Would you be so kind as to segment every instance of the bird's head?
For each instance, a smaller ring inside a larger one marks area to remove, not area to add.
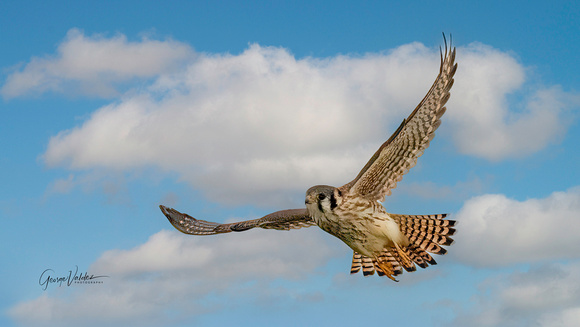
[[[306,193],[305,203],[308,210],[312,217],[316,219],[320,216],[330,213],[336,208],[337,204],[337,197],[335,193],[336,189],[335,187],[324,185],[318,185],[310,188]]]

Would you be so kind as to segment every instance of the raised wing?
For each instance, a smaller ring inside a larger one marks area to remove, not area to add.
[[[441,122],[440,119],[446,110],[444,106],[450,97],[449,91],[452,87],[457,66],[455,62],[455,48],[450,47],[449,52],[445,40],[445,53],[441,52],[441,64],[439,74],[427,94],[411,114],[402,123],[392,136],[382,145],[363,168],[355,179],[342,187],[359,196],[375,200],[384,201],[385,196],[390,195],[391,191],[407,172],[416,164],[417,160],[428,146]]]
[[[313,226],[315,223],[309,215],[306,209],[294,209],[278,211],[270,214],[258,219],[244,221],[233,223],[223,224],[196,219],[188,215],[171,208],[160,205],[160,209],[174,227],[185,234],[198,235],[211,235],[224,233],[245,231],[257,227],[267,229],[287,230]]]

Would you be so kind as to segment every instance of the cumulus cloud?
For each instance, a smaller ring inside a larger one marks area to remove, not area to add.
[[[463,307],[453,322],[453,325],[462,326],[536,326],[557,327],[576,326],[580,320],[580,264],[576,262],[568,265],[558,264],[545,265],[532,268],[528,271],[514,273],[510,275],[495,276],[483,282],[479,294],[474,297],[471,302],[472,307]]]
[[[580,95],[576,93],[568,93],[563,91],[560,86],[538,87],[520,101],[510,100],[524,85],[528,68],[521,65],[512,55],[479,43],[474,43],[459,50],[458,60],[460,64],[456,77],[453,93],[448,107],[450,108],[448,115],[454,126],[454,140],[459,149],[463,153],[496,161],[507,158],[519,158],[533,153],[562,138],[571,122],[570,109],[580,108]]]
[[[69,287],[70,292],[60,289],[50,289],[38,298],[17,304],[8,311],[9,316],[24,325],[74,326],[92,324],[96,326],[109,325],[165,325],[223,308],[224,303],[237,303],[242,297],[244,301],[268,302],[301,299],[318,300],[321,295],[315,290],[309,292],[290,289],[271,283],[279,279],[304,282],[314,275],[322,273],[318,270],[340,252],[324,239],[320,230],[312,228],[291,232],[255,231],[224,235],[214,238],[192,237],[173,231],[162,231],[150,237],[148,241],[132,249],[106,251],[87,271],[91,274],[110,276],[102,284],[73,286]]]
[[[460,223],[460,233],[455,237],[457,244],[451,253],[462,262],[473,266],[482,267],[508,265],[522,263],[571,258],[579,258],[580,239],[577,234],[580,229],[580,187],[575,187],[563,192],[555,192],[546,198],[518,201],[499,194],[491,194],[479,196],[468,200],[455,217]]]
[[[342,185],[354,177],[372,154],[423,97],[438,72],[439,50],[416,43],[407,44],[387,52],[319,58],[296,58],[287,49],[253,44],[240,54],[195,53],[189,46],[175,41],[152,41],[128,42],[123,35],[110,38],[85,36],[73,29],[54,57],[32,60],[24,69],[9,76],[2,92],[15,96],[34,90],[38,92],[53,90],[66,92],[71,80],[76,85],[102,84],[111,89],[113,81],[125,81],[132,78],[150,78],[139,90],[126,93],[116,101],[98,109],[81,125],[62,131],[51,138],[43,158],[49,167],[61,166],[79,170],[104,169],[129,171],[142,167],[155,167],[164,172],[178,173],[179,179],[202,191],[211,200],[230,204],[247,203],[288,206],[290,198],[314,184]],[[559,86],[539,87],[526,85],[527,69],[510,54],[478,43],[458,48],[459,67],[441,132],[452,137],[460,152],[493,160],[525,156],[541,149],[562,137],[570,121],[567,115],[580,101],[577,95],[565,92]],[[132,64],[117,64],[118,60],[96,60],[97,54],[124,59]],[[29,82],[17,84],[19,78]],[[85,54],[76,58],[76,52]]]
[[[4,98],[10,98],[30,94],[36,94],[48,91],[64,93],[106,97],[118,95],[116,87],[118,83],[128,81],[134,78],[148,78],[157,76],[162,73],[175,70],[191,57],[193,52],[189,46],[173,40],[160,41],[144,38],[137,42],[129,42],[125,36],[120,34],[110,38],[99,35],[91,36],[86,36],[79,29],[72,29],[67,34],[66,38],[58,47],[56,55],[43,57],[34,57],[22,69],[10,74],[0,92]]]
[[[397,192],[408,194],[415,197],[419,197],[425,199],[435,199],[446,200],[453,199],[455,200],[460,199],[464,200],[475,194],[481,194],[483,189],[490,183],[490,177],[482,179],[477,177],[475,177],[465,181],[458,181],[453,185],[441,185],[431,182],[424,182],[404,183],[397,187],[398,191]]]
[[[425,55],[431,51],[418,43],[396,49],[390,56],[370,55],[362,58],[340,57],[325,59],[306,58],[298,60],[284,49],[254,45],[239,55],[201,55],[182,72],[163,75],[146,92],[125,98],[120,102],[99,109],[81,126],[60,133],[50,140],[44,159],[49,166],[64,165],[74,169],[101,167],[121,169],[152,165],[167,171],[178,171],[183,180],[203,189],[213,200],[281,202],[270,195],[289,191],[304,190],[313,183],[345,183],[353,177],[379,144],[388,136],[383,126],[390,123],[394,127],[428,87],[431,79],[421,76],[423,71],[437,71],[438,57]],[[408,77],[401,80],[403,67],[410,67],[408,74],[418,77],[421,88],[416,87],[417,79]],[[407,86],[400,89],[391,89],[390,84]],[[390,110],[379,110],[386,105]]]

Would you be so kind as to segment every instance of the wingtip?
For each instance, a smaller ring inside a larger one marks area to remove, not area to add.
[[[170,218],[170,212],[168,212],[172,209],[163,205],[159,205],[159,207],[162,213],[168,218]]]
[[[443,39],[444,41],[445,48],[445,52],[446,54],[448,49],[450,50],[454,49],[453,44],[453,40],[452,33],[449,33],[449,41],[448,43],[447,37],[445,33],[446,32],[442,32]]]
[[[176,220],[176,218],[172,216],[179,212],[174,209],[168,207],[162,206],[164,205],[159,205],[159,207],[162,212],[171,223],[175,226]]]
[[[161,204],[159,205],[159,209],[161,209],[161,211],[170,222],[173,222],[173,220],[169,211],[171,209]]]
[[[439,46],[441,58],[441,60],[442,64],[444,60],[449,56],[453,57],[452,61],[453,63],[455,55],[456,51],[456,47],[453,44],[453,40],[452,35],[453,34],[449,33],[449,42],[444,32],[442,32],[444,43],[444,52],[441,46]]]
[[[183,215],[183,214],[176,210],[172,208],[166,207],[162,205],[159,205],[159,207],[162,212],[174,228],[181,232],[185,234],[191,234],[186,230],[182,224],[182,221],[180,224],[180,219],[179,215]]]

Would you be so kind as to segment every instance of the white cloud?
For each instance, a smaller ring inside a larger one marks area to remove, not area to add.
[[[258,230],[244,233],[236,233],[211,237],[194,237],[174,232],[163,231],[151,236],[147,242],[131,250],[112,250],[104,253],[92,268],[96,270],[109,272],[114,275],[129,276],[145,273],[165,271],[188,271],[197,275],[203,275],[205,281],[213,280],[216,284],[225,280],[252,280],[258,278],[301,278],[328,260],[332,253],[329,247],[320,239],[321,231],[316,228],[285,232],[271,232]],[[318,249],[314,255],[306,255],[313,248]]]
[[[487,266],[497,266],[569,258],[580,258],[580,239],[577,234],[580,229],[580,187],[576,187],[563,192],[555,192],[543,199],[530,199],[523,201],[510,199],[503,195],[490,194],[476,197],[467,201],[455,217],[460,223],[455,245],[451,255],[456,256],[461,262],[478,267]]]
[[[252,46],[240,55],[200,55],[184,72],[162,75],[147,93],[126,97],[120,102],[99,109],[81,126],[60,133],[51,139],[44,159],[49,166],[64,165],[77,169],[100,167],[123,169],[152,165],[168,171],[177,171],[184,180],[205,190],[213,200],[239,202],[260,198],[260,202],[284,202],[289,192],[306,189],[313,183],[346,183],[353,177],[379,144],[388,136],[383,127],[386,122],[399,121],[421,96],[433,77],[422,77],[422,71],[437,71],[437,56],[426,56],[430,51],[418,43],[398,48],[389,56],[370,55],[362,58],[339,57],[323,60],[309,58],[297,60],[284,49]],[[392,78],[392,72],[402,71],[408,64],[410,73],[418,78],[404,78],[399,84],[408,86],[390,91],[389,84],[397,84],[402,73]],[[416,88],[417,79],[424,87]]]
[[[214,201],[231,204],[288,205],[297,193],[315,184],[342,185],[355,176],[366,161],[424,95],[438,72],[439,55],[436,49],[430,49],[418,43],[403,45],[389,52],[354,56],[339,55],[327,58],[296,58],[285,49],[254,44],[238,55],[194,53],[189,46],[173,41],[155,41],[127,42],[124,36],[87,38],[74,29],[61,45],[55,58],[34,59],[21,71],[10,76],[3,90],[14,96],[30,91],[60,90],[65,92],[71,81],[79,85],[101,84],[111,89],[113,81],[152,77],[154,82],[136,92],[129,92],[116,101],[95,111],[82,125],[61,132],[51,138],[43,157],[48,167],[61,166],[78,170],[104,169],[129,171],[142,167],[155,167],[164,172],[173,172]],[[509,98],[525,86],[526,69],[511,55],[481,44],[476,43],[458,49],[459,70],[441,132],[452,136],[460,152],[493,160],[523,156],[539,150],[562,137],[570,120],[566,118],[567,109],[579,103],[578,96],[564,92],[559,87],[533,88],[517,102]],[[117,65],[115,61],[105,60],[103,64],[94,65],[94,54],[72,60],[77,52],[114,54],[125,62],[137,57],[131,65]],[[40,80],[37,84],[27,82],[13,92],[13,81],[21,77],[25,80]],[[154,67],[141,71],[141,66]]]
[[[79,29],[71,29],[63,42],[59,45],[56,55],[42,58],[35,57],[20,70],[13,73],[8,77],[0,92],[5,98],[11,98],[28,94],[41,93],[48,91],[59,92],[67,94],[79,94],[108,97],[118,95],[116,85],[120,82],[125,82],[135,78],[149,78],[174,70],[180,66],[194,54],[189,46],[179,42],[170,40],[162,41],[152,40],[144,38],[138,42],[129,42],[125,36],[120,34],[108,39],[99,35],[87,37]]]
[[[511,55],[479,43],[474,43],[458,51],[458,60],[460,67],[457,72],[451,99],[449,105],[448,117],[455,126],[454,140],[460,152],[495,161],[507,158],[520,158],[538,151],[562,138],[571,122],[569,110],[580,108],[580,95],[576,93],[566,93],[558,86],[543,88],[537,88],[520,102],[509,99],[523,88],[528,68],[523,66]]]
[[[445,200],[452,199],[456,200],[460,199],[464,200],[475,194],[481,194],[483,189],[490,183],[491,178],[489,176],[483,179],[476,177],[470,179],[466,181],[458,181],[453,185],[439,185],[430,181],[424,182],[404,183],[397,186],[397,192],[409,194],[409,195],[426,199],[440,199]]]
[[[536,326],[554,327],[577,326],[580,316],[580,264],[576,262],[571,264],[553,264],[532,268],[528,271],[493,277],[482,283],[479,294],[471,300],[471,308],[462,307],[452,325],[463,326]]]
[[[314,290],[309,292],[290,289],[272,284],[275,280],[299,281],[303,283],[314,275],[333,257],[340,254],[341,249],[327,243],[319,229],[312,228],[288,232],[266,231],[253,231],[209,237],[193,237],[173,231],[162,231],[150,237],[148,241],[130,250],[113,250],[105,252],[87,271],[91,274],[110,276],[102,284],[73,286],[63,290],[52,284],[44,295],[32,300],[20,303],[9,309],[8,315],[23,325],[51,325],[68,326],[91,323],[96,326],[109,325],[165,325],[218,309],[238,301],[262,301],[269,302],[292,298],[318,300],[321,295]]]
[[[580,319],[580,305],[575,306],[575,307],[558,311],[556,312],[543,315],[539,320],[540,326],[553,327],[573,327],[577,326]]]

